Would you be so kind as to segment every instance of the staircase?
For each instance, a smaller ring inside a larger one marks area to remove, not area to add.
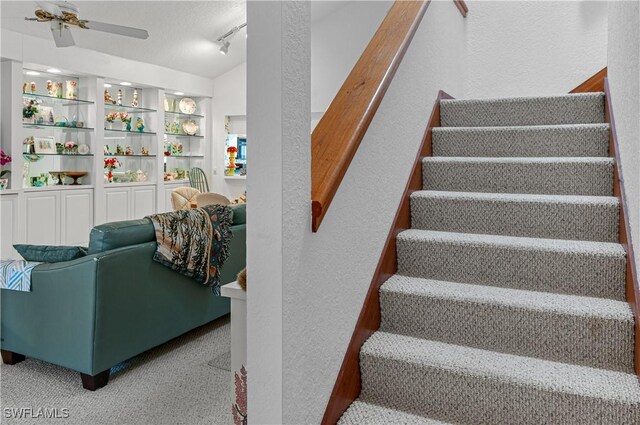
[[[640,424],[640,383],[633,371],[634,317],[625,299],[626,253],[618,241],[619,200],[613,196],[614,160],[608,156],[609,126],[604,123],[604,93],[591,93],[550,97],[483,100],[442,100],[440,106],[442,127],[432,129],[433,156],[423,159],[423,190],[411,194],[412,228],[397,235],[398,273],[381,285],[381,328],[366,341],[360,352],[361,394],[340,419],[339,424]]]

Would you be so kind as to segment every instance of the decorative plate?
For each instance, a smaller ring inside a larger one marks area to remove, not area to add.
[[[88,145],[84,144],[79,144],[78,149],[78,153],[84,155],[89,154],[90,150]]]
[[[198,132],[199,128],[198,124],[193,120],[185,120],[182,124],[182,128],[184,132],[188,135],[192,136],[197,134],[196,133]]]
[[[182,113],[187,114],[194,114],[196,110],[197,107],[196,103],[193,99],[189,98],[184,98],[180,100],[179,104],[179,108]]]

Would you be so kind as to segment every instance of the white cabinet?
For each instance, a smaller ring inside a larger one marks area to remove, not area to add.
[[[89,234],[93,224],[93,189],[83,189],[79,190],[55,190],[24,192],[24,216],[25,236],[24,243],[43,245],[86,245],[89,240]]]
[[[132,218],[142,218],[151,214],[155,214],[156,210],[156,186],[145,186],[143,187],[131,187]]]
[[[13,244],[17,243],[18,237],[18,226],[17,226],[19,214],[18,193],[2,193],[0,196],[0,254],[0,259],[19,259],[20,257],[13,248]]]
[[[74,190],[61,192],[60,208],[61,214],[61,244],[68,245],[87,245],[89,241],[89,235],[94,223],[93,210],[93,190]]]
[[[130,215],[129,188],[125,187],[119,188],[110,188],[105,190],[106,194],[106,222],[120,221],[129,219]]]
[[[40,245],[55,245],[59,244],[60,238],[60,191],[44,191],[39,193],[25,193],[25,215],[24,213],[26,235],[24,243]]]
[[[110,187],[105,189],[106,195],[106,222],[120,221],[125,220],[142,218],[156,212],[156,185],[145,185],[146,186]]]

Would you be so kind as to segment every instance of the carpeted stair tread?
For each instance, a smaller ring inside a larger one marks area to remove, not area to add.
[[[338,422],[339,425],[405,425],[409,424],[416,425],[448,425],[447,423],[411,414],[406,412],[383,407],[378,405],[356,400],[351,405]]]
[[[410,229],[397,234],[398,273],[403,275],[456,282],[491,285],[520,289],[625,300],[624,282],[626,253],[620,244],[603,242],[561,240],[461,233]]]
[[[608,156],[609,142],[609,124],[600,124],[551,125],[529,126],[491,127],[437,127],[432,129],[433,156],[490,157],[601,157]]]
[[[618,240],[619,201],[617,197],[554,195],[518,194],[472,192],[417,191],[411,195],[411,218],[412,228],[430,230],[470,233],[475,233],[542,238],[583,240],[613,242]]]
[[[441,127],[467,127],[547,125],[598,123],[604,122],[604,93],[582,93],[556,96],[536,97],[524,97],[489,99],[454,99],[440,100]]]
[[[609,196],[613,194],[613,177],[614,159],[606,157],[518,158],[452,157],[425,157],[422,162],[423,189],[429,190],[475,192],[490,192],[507,193]]]
[[[365,342],[360,353],[362,376],[362,400],[413,413],[456,423],[576,424],[595,423],[620,424],[640,423],[640,385],[636,375],[489,351],[378,331]]]
[[[382,285],[380,293],[382,317],[381,330],[388,332],[532,357],[632,373],[633,369],[634,318],[627,302],[606,299],[538,292],[433,280],[394,275]]]

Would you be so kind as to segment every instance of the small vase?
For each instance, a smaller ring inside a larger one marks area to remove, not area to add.
[[[112,130],[113,128],[113,122],[111,121],[107,121],[105,125],[105,128],[108,130]]]
[[[131,131],[131,124],[132,123],[128,122],[126,124],[126,129],[127,131]]]
[[[8,184],[9,180],[8,178],[1,178],[0,181],[0,191],[3,191],[8,188]]]
[[[111,170],[109,168],[108,172],[107,177],[109,183],[112,183],[113,181],[113,174]]]

